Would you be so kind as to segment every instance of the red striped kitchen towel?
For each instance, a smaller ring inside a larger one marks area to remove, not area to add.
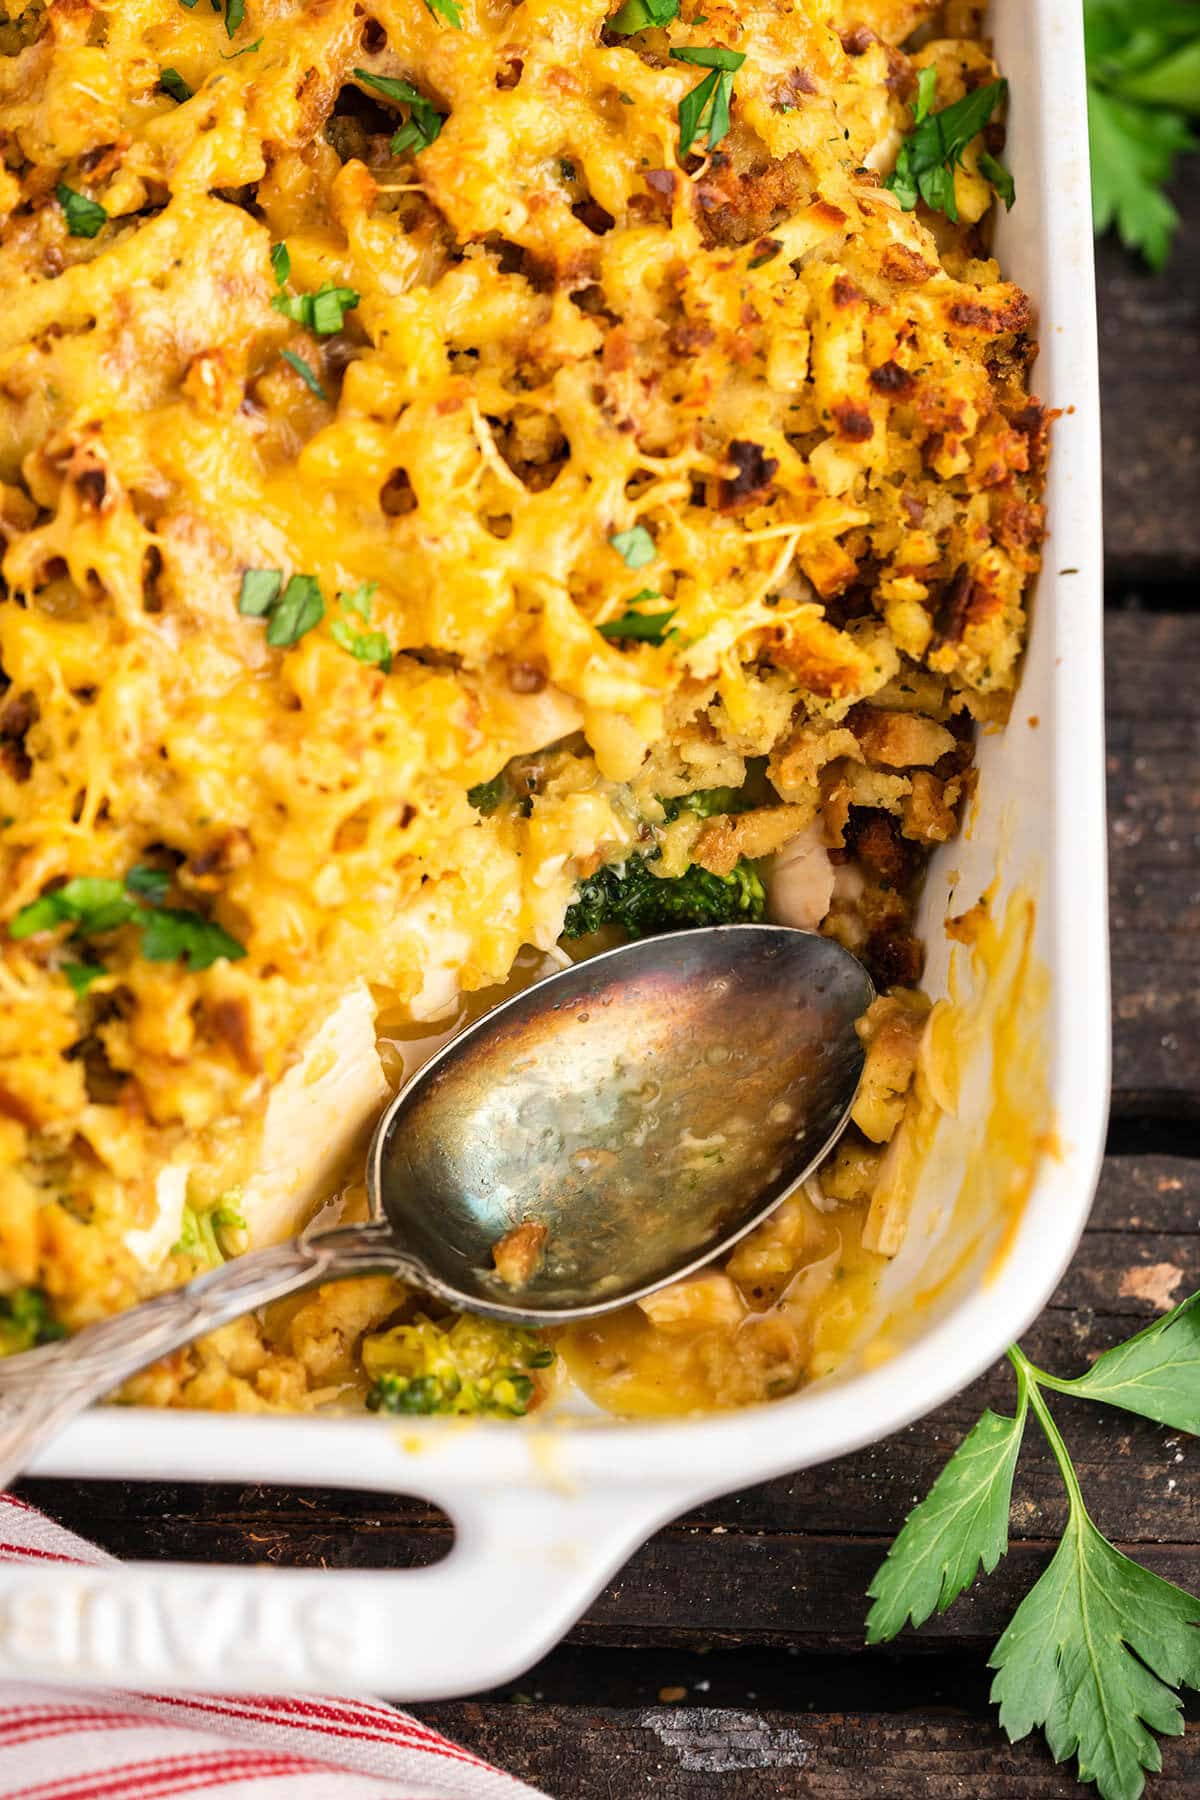
[[[408,1715],[381,1704],[320,1697],[161,1695],[14,1682],[0,1684],[0,1800],[165,1800],[178,1795],[226,1800],[546,1800],[537,1791],[491,1766]],[[0,1560],[111,1562],[110,1556],[10,1495],[0,1495]]]

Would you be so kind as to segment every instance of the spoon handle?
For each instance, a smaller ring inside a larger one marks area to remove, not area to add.
[[[0,1491],[14,1480],[37,1449],[90,1403],[106,1396],[140,1368],[257,1307],[314,1283],[373,1271],[394,1270],[398,1275],[417,1276],[417,1270],[397,1247],[389,1228],[379,1222],[343,1226],[242,1255],[178,1288],[88,1326],[67,1339],[0,1360]]]

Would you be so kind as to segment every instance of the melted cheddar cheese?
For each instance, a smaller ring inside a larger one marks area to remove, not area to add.
[[[993,74],[966,7],[927,0],[686,1],[671,27],[620,36],[599,0],[460,0],[461,28],[419,0],[248,0],[243,22],[187,0],[8,0],[1,33],[0,524],[0,927],[72,877],[122,878],[139,863],[170,874],[173,904],[219,924],[245,952],[203,968],[147,959],[133,925],[97,941],[101,972],[78,994],[63,971],[80,954],[62,927],[0,940],[0,1284],[40,1283],[72,1326],[184,1271],[144,1271],[125,1239],[153,1226],[165,1171],[191,1168],[219,1187],[250,1179],[270,1098],[356,983],[379,1005],[420,1019],[507,976],[522,945],[551,950],[579,878],[656,833],[666,869],[770,853],[806,827],[837,850],[863,810],[920,846],[950,835],[968,782],[967,720],[1003,718],[1021,650],[1025,589],[1037,562],[1042,414],[1026,388],[1031,308],[986,255],[979,138],[954,176],[960,222],[902,209],[882,181],[909,126],[918,70],[933,67],[940,107]],[[679,104],[705,72],[667,55],[689,45],[737,49],[730,133],[712,153],[679,155]],[[663,821],[660,798],[743,779],[749,757],[770,758],[772,818],[756,825]],[[238,604],[244,575],[263,568],[318,583],[324,617],[279,647]],[[334,287],[353,294],[339,329],[322,335],[272,303]],[[529,804],[484,816],[467,796],[515,758],[525,759]],[[647,589],[672,617],[662,644],[603,635]],[[405,82],[444,119],[432,143],[391,147],[408,110],[386,83]],[[387,652],[365,660],[346,646],[369,628],[339,601],[364,587]],[[850,898],[825,890],[829,929],[861,944]],[[895,722],[916,715],[941,737],[899,748]],[[72,228],[81,198],[104,210],[93,236]],[[650,551],[642,561],[612,543],[638,527]]]

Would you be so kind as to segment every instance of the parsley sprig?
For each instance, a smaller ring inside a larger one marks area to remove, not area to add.
[[[191,971],[201,971],[220,959],[239,960],[247,951],[217,923],[192,910],[165,907],[171,877],[167,871],[139,863],[123,878],[75,877],[21,909],[8,925],[9,936],[18,941],[67,923],[73,927],[70,942],[99,935],[133,924],[141,929],[141,953],[147,961],[184,960]],[[82,995],[104,969],[91,961],[67,964],[62,971],[77,995]]]
[[[1017,1381],[1016,1408],[1010,1418],[986,1410],[909,1516],[867,1591],[874,1601],[866,1623],[869,1644],[893,1638],[909,1618],[918,1626],[935,1610],[944,1611],[974,1580],[981,1566],[990,1574],[1007,1548],[1011,1490],[1027,1417],[1032,1411],[1049,1443],[1068,1495],[1068,1523],[1050,1566],[1022,1602],[990,1658],[1002,1726],[1014,1742],[1041,1726],[1056,1762],[1076,1757],[1080,1780],[1096,1782],[1100,1800],[1138,1800],[1146,1771],[1162,1766],[1154,1732],[1177,1736],[1183,1731],[1179,1686],[1200,1687],[1200,1601],[1127,1558],[1103,1537],[1087,1511],[1069,1452],[1046,1401],[1047,1390],[1106,1403],[1190,1433],[1200,1432],[1200,1293],[1132,1338],[1100,1356],[1087,1372],[1073,1379],[1058,1378],[1032,1364],[1016,1345],[1009,1350]]]
[[[90,239],[96,236],[108,219],[107,211],[101,204],[60,182],[56,188],[56,197],[65,219],[68,235]]]
[[[334,620],[330,627],[330,633],[336,643],[358,661],[381,668],[384,674],[390,672],[392,661],[391,645],[385,633],[380,630],[361,632],[356,630],[349,618],[341,617]],[[376,582],[365,582],[351,592],[339,592],[338,600],[343,612],[358,616],[365,622],[369,621],[371,600],[377,586]]]
[[[625,612],[615,619],[598,625],[599,633],[610,641],[641,641],[662,646],[668,633],[668,628],[677,610],[674,606],[655,612],[646,611],[643,603],[663,598],[657,590],[643,589],[633,596]]]
[[[390,148],[394,155],[410,150],[420,151],[428,148],[437,138],[447,115],[441,113],[406,80],[375,75],[361,67],[352,70],[355,78],[384,98],[409,109],[408,121],[391,137]]]
[[[1115,226],[1123,243],[1156,269],[1164,266],[1179,222],[1177,211],[1162,190],[1171,179],[1176,155],[1196,144],[1188,121],[1200,115],[1200,5],[1194,0],[1085,0],[1085,27],[1094,224],[1098,235]]]
[[[982,131],[1008,93],[1007,82],[1001,79],[979,87],[939,112],[931,112],[936,86],[936,71],[930,66],[919,71],[917,92],[913,107],[914,128],[902,144],[894,168],[883,184],[895,193],[904,211],[914,211],[919,198],[932,210],[942,212],[952,221],[958,221],[954,175],[970,142]],[[979,159],[979,168],[1009,208],[1016,197],[1010,173],[987,151]]]
[[[272,298],[272,307],[294,323],[299,324],[318,336],[332,336],[343,329],[346,313],[357,307],[361,297],[355,289],[327,282],[315,291],[289,295],[285,290],[291,271],[290,256],[285,242],[271,246],[270,259],[279,290]]]
[[[979,134],[1007,95],[1007,81],[990,81],[939,112],[930,112],[937,86],[937,70],[922,67],[918,75],[918,91],[912,105],[912,130],[901,145],[894,169],[883,181],[909,213],[921,199],[931,212],[945,212],[947,219],[957,221],[960,212],[954,192],[954,172],[963,160],[963,151]],[[1016,196],[1012,175],[986,150],[979,159],[979,168],[1009,208]]]
[[[280,569],[246,569],[239,589],[238,610],[242,616],[267,618],[266,642],[274,648],[289,648],[320,622],[324,615],[324,605],[317,577],[307,574],[292,574],[285,587]]]
[[[630,35],[653,26],[665,27],[677,17],[679,9],[679,0],[627,0],[608,22],[609,29],[621,35]]]
[[[708,151],[713,151],[729,132],[734,72],[741,68],[745,60],[744,53],[716,47],[695,46],[670,49],[671,59],[707,68],[711,72],[679,102],[679,155],[686,155],[698,137],[706,134]]]

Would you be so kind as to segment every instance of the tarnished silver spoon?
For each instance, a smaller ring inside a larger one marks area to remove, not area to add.
[[[367,1162],[368,1221],[318,1230],[249,1254],[62,1341],[0,1361],[0,1489],[74,1414],[159,1357],[253,1309],[312,1284],[370,1272],[389,1272],[455,1306],[516,1323],[550,1324],[588,1318],[649,1294],[712,1259],[756,1225],[805,1178],[843,1131],[861,1076],[864,1055],[854,1026],[874,995],[870,979],[854,956],[820,935],[769,924],[692,929],[623,945],[551,975],[488,1013],[430,1059],[387,1108],[374,1134]]]

